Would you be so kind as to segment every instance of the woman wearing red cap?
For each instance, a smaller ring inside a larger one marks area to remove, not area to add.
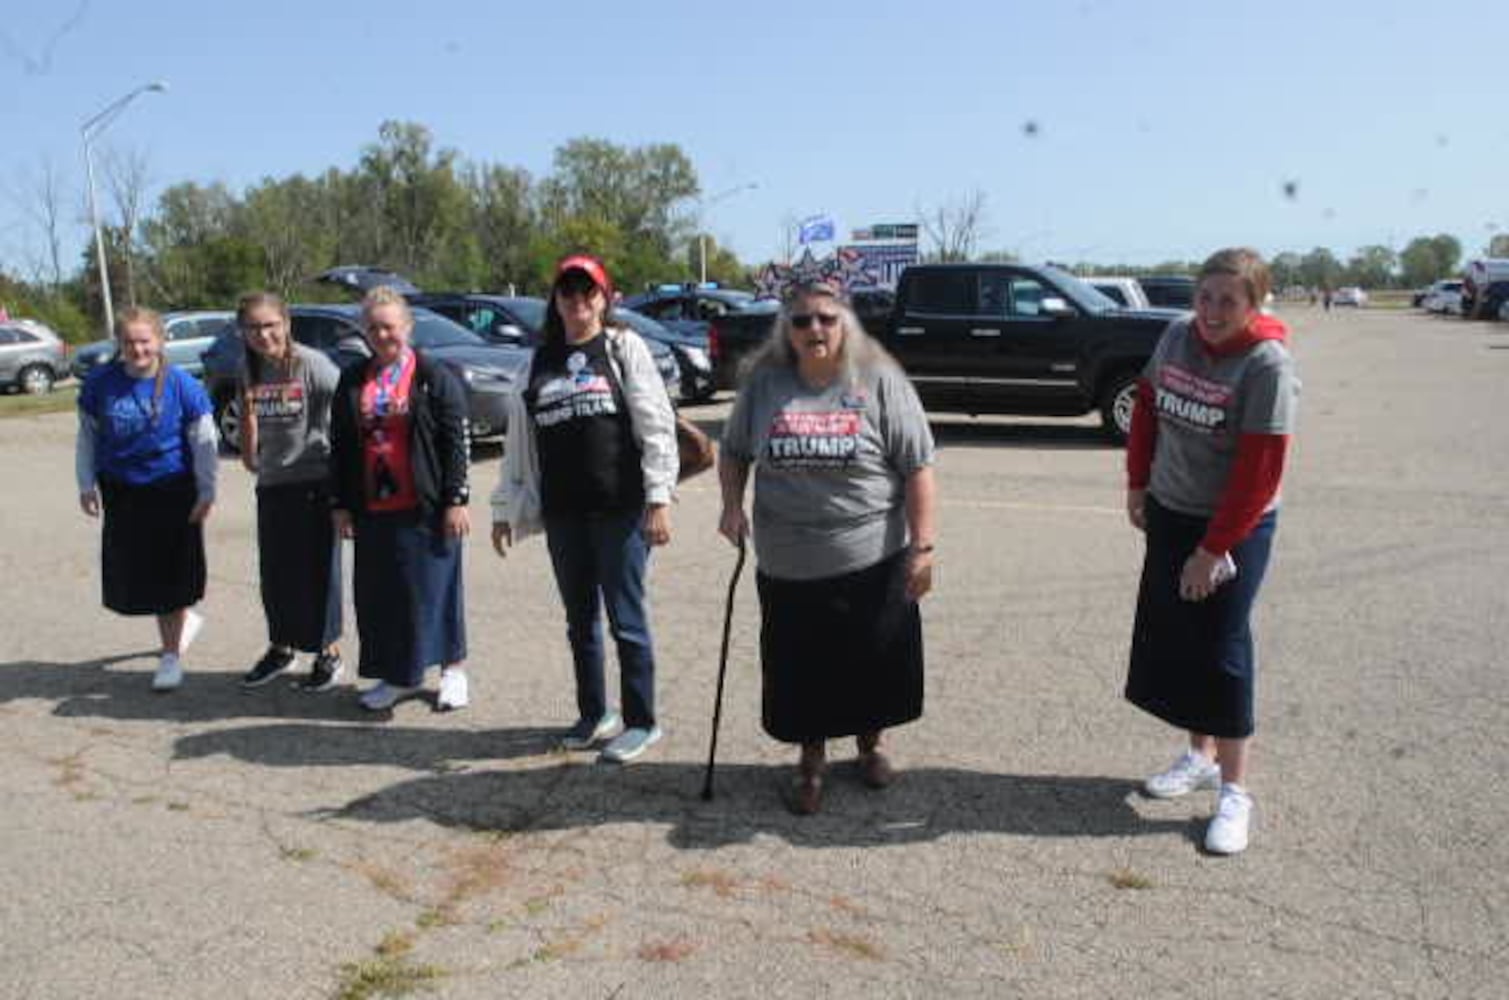
[[[662,738],[654,707],[654,654],[645,604],[645,574],[650,548],[670,541],[669,505],[678,470],[674,411],[647,347],[633,331],[614,324],[611,313],[613,287],[600,260],[577,254],[559,262],[544,319],[542,340],[520,391],[511,400],[502,476],[493,497],[493,544],[501,557],[513,542],[543,528],[565,612],[575,671],[578,719],[562,739],[566,749],[586,749],[611,736],[601,758],[620,763],[632,760]],[[618,653],[623,716],[607,707],[600,612],[605,606]]]
[[[1147,794],[1164,799],[1219,785],[1218,808],[1206,832],[1205,849],[1216,854],[1235,854],[1247,848],[1252,800],[1245,786],[1250,737],[1254,729],[1253,686],[1255,663],[1249,618],[1270,555],[1285,456],[1295,417],[1298,384],[1283,323],[1259,312],[1270,286],[1269,270],[1256,251],[1241,248],[1218,251],[1203,264],[1197,284],[1194,319],[1177,319],[1164,333],[1141,379],[1127,452],[1129,520],[1147,536],[1125,696],[1140,708],[1189,733],[1189,745],[1169,769],[1146,780]]]

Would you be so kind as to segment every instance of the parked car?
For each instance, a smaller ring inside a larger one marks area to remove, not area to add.
[[[1150,308],[1152,304],[1138,279],[1132,277],[1114,276],[1085,276],[1082,280],[1123,307],[1138,309]]]
[[[501,296],[471,293],[417,293],[407,296],[409,301],[444,315],[491,341],[505,345],[533,347],[538,343],[546,308],[545,299],[522,296]],[[694,384],[698,389],[711,383],[711,366],[704,351],[696,350],[695,338],[681,336],[647,319],[620,308],[617,314],[644,338],[672,399],[700,397],[686,397],[687,371],[681,364],[677,344],[684,340],[687,354],[695,361],[700,354],[702,375]]]
[[[61,338],[46,325],[32,320],[16,319],[0,324],[0,388],[7,392],[13,389],[30,394],[39,394],[51,391],[55,382],[67,376],[66,348]]]
[[[492,344],[444,316],[423,308],[414,308],[413,344],[449,367],[463,380],[468,400],[470,431],[473,440],[501,436],[506,431],[505,398],[528,367],[529,349]],[[294,340],[328,354],[340,367],[365,362],[371,355],[362,331],[360,305],[298,305],[289,307]],[[216,421],[223,442],[233,451],[240,447],[241,403],[238,389],[245,363],[245,347],[234,323],[226,326],[203,356],[204,381],[214,407]]]
[[[1439,314],[1462,314],[1462,292],[1463,282],[1459,280],[1443,279],[1435,282],[1431,285],[1421,303],[1426,312]]]
[[[1353,286],[1344,286],[1337,289],[1333,294],[1332,305],[1337,307],[1346,306],[1361,308],[1367,305],[1368,297],[1365,291],[1359,287]]]
[[[902,273],[888,327],[872,332],[903,366],[928,410],[1049,416],[1077,416],[1099,410],[1109,435],[1120,441],[1128,434],[1137,378],[1166,326],[1186,313],[1175,309],[1128,310],[1067,272],[1055,267],[1014,264],[941,264],[910,267]],[[743,359],[768,336],[773,316],[742,313],[714,320],[714,342],[720,345],[719,378],[732,380]]]
[[[170,363],[197,377],[202,377],[201,357],[222,331],[234,322],[234,313],[227,311],[179,311],[164,314],[165,346],[164,355]],[[94,368],[114,358],[116,345],[113,339],[92,342],[75,351],[71,367],[73,375],[82,380]]]
[[[1470,319],[1489,318],[1495,314],[1489,310],[1489,305],[1483,294],[1494,282],[1509,281],[1509,258],[1480,258],[1469,262],[1463,272],[1462,309],[1463,315]]]
[[[1504,304],[1509,303],[1509,280],[1495,280],[1480,288],[1475,301],[1477,311],[1482,318],[1491,319],[1498,317]],[[1466,313],[1465,286],[1464,281],[1464,298],[1462,312]]]
[[[1194,295],[1196,282],[1192,277],[1176,275],[1145,276],[1138,280],[1152,307],[1188,310],[1193,309]]]

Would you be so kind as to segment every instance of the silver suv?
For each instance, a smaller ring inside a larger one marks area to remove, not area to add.
[[[31,320],[14,320],[0,324],[0,387],[7,391],[14,387],[26,393],[37,394],[49,392],[57,380],[68,376],[64,344],[59,336],[48,327]]]

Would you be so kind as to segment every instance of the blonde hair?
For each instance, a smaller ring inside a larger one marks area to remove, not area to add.
[[[113,334],[118,343],[122,338],[128,326],[134,323],[147,323],[154,331],[159,341],[164,341],[166,337],[164,324],[160,313],[149,308],[138,306],[131,306],[116,315]]]
[[[379,285],[369,290],[362,299],[361,307],[364,320],[368,318],[374,309],[384,306],[395,306],[399,308],[405,321],[412,325],[414,318],[410,305],[401,293],[390,285]]]
[[[1200,281],[1215,275],[1233,276],[1241,281],[1249,297],[1252,309],[1261,307],[1271,289],[1271,278],[1270,269],[1257,250],[1245,247],[1233,247],[1219,250],[1211,255],[1201,266],[1198,277]]]

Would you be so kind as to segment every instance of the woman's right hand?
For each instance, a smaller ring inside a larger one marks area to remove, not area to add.
[[[100,512],[100,498],[98,490],[90,490],[79,494],[79,502],[82,512],[89,517],[98,517]]]
[[[511,526],[507,521],[493,522],[491,534],[492,546],[500,557],[506,557],[508,548],[513,544]]]
[[[1146,489],[1127,489],[1126,508],[1129,522],[1135,528],[1141,531],[1146,531]]]
[[[334,509],[332,513],[332,521],[337,537],[343,539],[355,539],[355,530],[353,521],[350,511],[342,509]]]
[[[718,531],[734,545],[738,546],[749,534],[749,524],[742,506],[725,506],[721,512]]]

